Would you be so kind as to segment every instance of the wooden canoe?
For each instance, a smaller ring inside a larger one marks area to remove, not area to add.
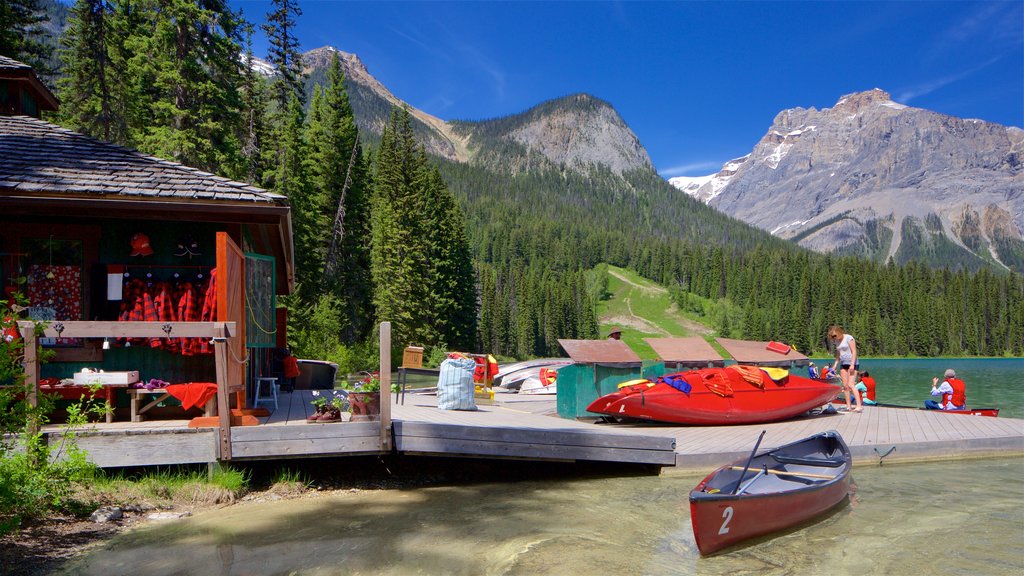
[[[852,462],[848,447],[837,431],[827,431],[753,456],[745,472],[746,458],[715,470],[696,486],[689,496],[692,525],[696,544],[702,555],[708,555],[743,541],[793,527],[821,515],[846,502],[850,488]]]

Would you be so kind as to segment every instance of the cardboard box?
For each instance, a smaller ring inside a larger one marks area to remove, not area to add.
[[[422,360],[424,349],[423,347],[407,346],[404,350],[402,367],[409,368],[418,368],[422,367]]]
[[[125,372],[104,372],[90,373],[78,372],[73,375],[75,385],[91,385],[96,383],[105,384],[130,384],[139,381],[139,371],[127,371]]]

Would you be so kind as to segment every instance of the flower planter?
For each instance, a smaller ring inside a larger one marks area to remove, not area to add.
[[[370,421],[379,419],[380,409],[380,392],[350,392],[348,397],[351,407],[351,421]]]

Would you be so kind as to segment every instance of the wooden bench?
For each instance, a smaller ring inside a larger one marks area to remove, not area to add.
[[[146,389],[142,388],[136,389],[128,389],[127,392],[130,398],[131,422],[142,422],[144,413],[172,396],[165,388]],[[214,416],[216,413],[216,396],[212,396],[207,402],[204,408],[204,416]],[[142,405],[148,395],[156,396],[148,404]]]

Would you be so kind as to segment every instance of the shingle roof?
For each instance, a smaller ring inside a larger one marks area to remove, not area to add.
[[[28,65],[8,57],[0,55],[0,68],[4,68],[25,69],[30,69],[32,68]]]
[[[148,197],[170,200],[193,200],[285,204],[285,197],[242,182],[238,182],[177,163],[143,154],[137,151],[94,139],[47,122],[24,116],[0,116],[0,189],[11,188],[27,193],[36,192],[79,195],[83,196],[112,195],[137,199]]]

